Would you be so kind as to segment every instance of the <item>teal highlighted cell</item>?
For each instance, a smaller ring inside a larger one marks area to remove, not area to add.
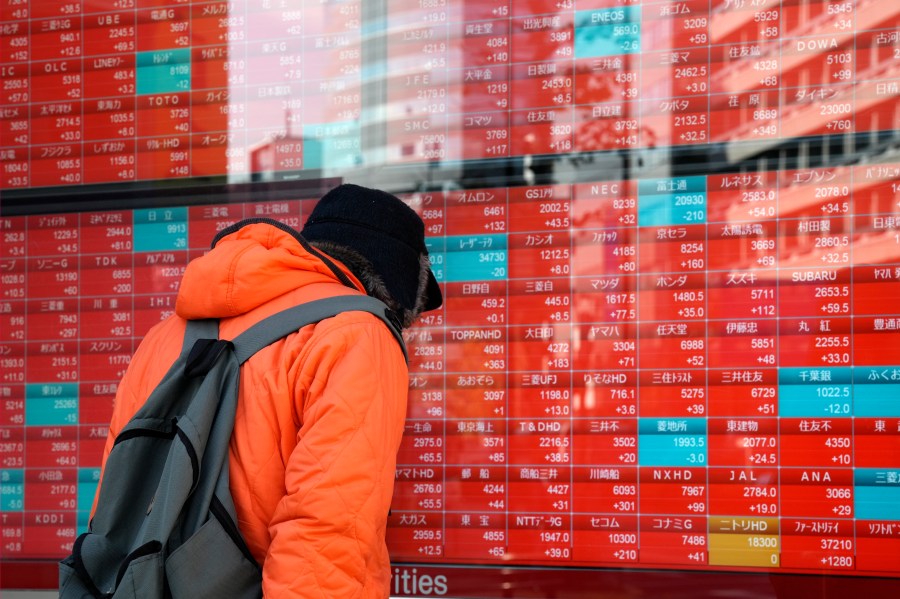
[[[855,385],[853,389],[853,411],[855,416],[862,417],[900,417],[900,384],[886,385],[876,385],[867,384],[863,385]]]
[[[435,278],[439,283],[444,281],[444,266],[446,259],[446,246],[444,238],[426,237],[425,242],[429,257],[430,266]]]
[[[823,385],[819,386],[779,386],[778,392],[779,400],[779,415],[783,417],[851,417],[853,413],[853,402],[851,398],[852,390],[850,385],[838,385],[828,386]]]
[[[446,282],[462,282],[506,279],[507,275],[508,264],[507,239],[506,235],[474,235],[446,237],[445,242],[446,253],[444,258],[445,268],[443,275]]]
[[[877,468],[857,468],[854,472],[854,485],[858,487],[900,488],[900,468],[894,469],[889,468],[885,469]]]
[[[855,517],[859,520],[889,520],[900,521],[900,475],[900,469],[857,469],[854,474],[854,503]]]
[[[186,207],[174,207],[174,208],[134,210],[133,214],[134,224],[134,241],[133,245],[136,252],[151,252],[181,250],[186,250],[188,245],[188,211]]]
[[[445,238],[444,248],[447,253],[460,252],[485,251],[505,251],[508,247],[508,237],[504,234],[474,234],[470,235],[449,236]]]
[[[638,425],[638,462],[643,466],[665,466],[684,467],[705,466],[707,462],[707,429],[705,420],[696,418],[679,419],[649,418],[641,418]]]
[[[88,532],[90,524],[90,511],[82,512],[84,511],[79,511],[76,515],[76,534],[80,535],[85,532]]]
[[[851,417],[852,413],[852,402],[795,399],[789,395],[780,392],[779,403],[779,415],[783,417],[799,418],[814,417],[826,417],[830,418]]]
[[[783,368],[779,370],[779,384],[778,388],[779,406],[779,415],[785,417],[852,417],[854,404],[853,369],[849,367],[837,367],[833,368]]]
[[[23,469],[2,469],[0,472],[0,483],[7,484],[5,483],[23,484],[25,479]]]
[[[46,384],[26,384],[25,421],[26,426],[69,426],[78,424],[79,394],[77,384],[59,384],[50,383]]]
[[[685,467],[706,466],[707,459],[706,437],[702,435],[654,435],[652,436],[639,436],[638,445],[638,461],[643,466],[664,466]]]
[[[703,418],[640,418],[638,424],[638,431],[639,435],[659,435],[698,434],[705,435],[707,432],[707,421]]]
[[[881,367],[858,367],[854,369],[854,385],[853,389],[854,407],[854,415],[862,417],[900,417],[900,372],[900,366],[883,366]]]
[[[430,254],[437,253],[444,253],[446,250],[446,237],[433,237],[427,236],[425,239],[426,248]]]
[[[707,199],[706,178],[702,176],[683,177],[640,180],[638,190],[638,226],[667,226],[693,224],[705,224],[707,216]]]
[[[587,58],[625,55],[641,52],[641,6],[627,6],[576,11],[574,23],[574,50],[576,58]]]
[[[78,472],[77,495],[77,515],[76,513],[78,535],[88,530],[90,518],[90,513],[100,480],[100,468],[80,468]]]
[[[854,369],[851,367],[826,367],[822,368],[810,367],[792,367],[790,368],[780,368],[778,372],[778,379],[779,385],[802,385],[813,386],[825,384],[852,384],[854,381]]]
[[[429,258],[430,266],[433,274],[438,283],[441,283],[445,281],[444,265],[446,260],[446,255],[442,253],[430,253]]]
[[[100,468],[80,468],[78,474],[77,503],[77,508],[79,512],[89,512],[92,507],[94,499],[100,478]]]
[[[138,52],[136,56],[136,90],[138,95],[166,94],[191,91],[191,54],[190,49],[180,49],[174,49],[145,52]]]
[[[639,198],[657,194],[666,195],[670,195],[674,193],[705,193],[707,190],[706,177],[702,175],[697,176],[691,176],[668,178],[661,178],[641,179],[638,183],[638,190]]]
[[[303,125],[302,158],[303,168],[310,169],[328,169],[356,167],[362,164],[360,124],[356,120],[330,123],[308,124]]]
[[[24,510],[24,470],[18,469],[5,469],[0,472],[0,511],[12,512]]]
[[[446,268],[443,279],[447,282],[461,282],[495,280],[501,280],[507,278],[507,268],[508,256],[505,250],[489,251],[457,252],[448,253],[446,257]]]

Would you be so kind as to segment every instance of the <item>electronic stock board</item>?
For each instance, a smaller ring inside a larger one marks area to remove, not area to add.
[[[519,571],[537,589],[536,572],[550,572],[557,589],[583,590],[598,572],[686,572],[713,582],[720,573],[826,575],[851,585],[865,579],[893,585],[900,568],[900,4],[870,0],[427,0],[347,1],[0,0],[0,526],[1,588],[55,585],[53,566],[87,525],[116,385],[144,332],[171,312],[185,263],[206,251],[215,233],[244,217],[269,216],[299,229],[317,197],[339,180],[379,185],[399,195],[422,215],[445,303],[406,333],[411,355],[409,408],[388,532],[395,595],[500,594],[497,572]]]

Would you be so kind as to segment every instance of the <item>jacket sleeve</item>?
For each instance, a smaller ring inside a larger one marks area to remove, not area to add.
[[[285,495],[278,505],[269,526],[271,541],[263,568],[263,588],[266,598],[386,597],[389,585],[389,564],[385,542],[385,528],[393,490],[396,460],[403,430],[408,389],[408,369],[397,343],[383,324],[366,314],[362,322],[343,323],[322,337],[314,337],[304,363],[295,388],[300,430],[285,470]]]

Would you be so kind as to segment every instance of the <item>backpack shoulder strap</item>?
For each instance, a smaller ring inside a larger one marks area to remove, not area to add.
[[[200,339],[218,339],[219,323],[218,319],[200,319],[198,320],[188,320],[185,332],[182,352],[188,352],[193,348],[196,341]]]
[[[244,332],[234,339],[235,352],[239,365],[243,363],[258,351],[274,342],[306,325],[328,318],[347,311],[361,311],[370,313],[380,318],[388,327],[397,341],[408,364],[408,355],[399,326],[395,323],[389,308],[378,299],[364,295],[347,295],[319,299],[284,310],[261,321]]]

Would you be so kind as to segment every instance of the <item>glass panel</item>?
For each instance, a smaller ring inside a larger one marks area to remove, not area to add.
[[[430,256],[446,302],[407,332],[411,359],[409,410],[388,533],[395,595],[517,596],[584,595],[597,586],[651,594],[740,588],[754,595],[809,592],[800,575],[821,575],[824,588],[886,595],[900,579],[900,23],[900,3],[863,0],[0,0],[0,466],[1,588],[53,586],[55,564],[87,524],[116,386],[143,334],[172,311],[185,264],[205,252],[216,232],[246,217],[268,216],[300,229],[316,198],[341,181],[388,189],[416,208],[426,223]]]

